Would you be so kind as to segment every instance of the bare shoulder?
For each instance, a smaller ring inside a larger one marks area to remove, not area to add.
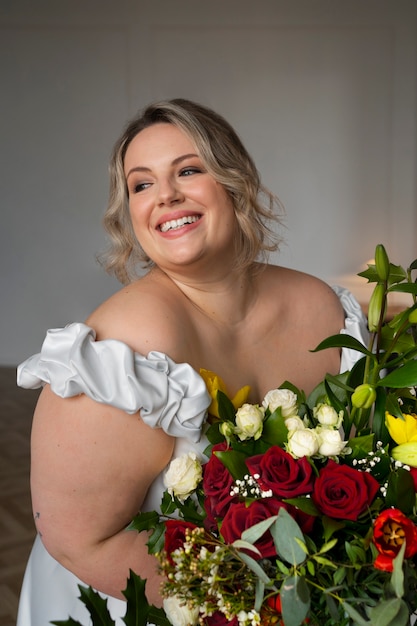
[[[288,310],[294,318],[300,322],[305,321],[310,324],[314,319],[315,328],[322,328],[329,333],[337,333],[343,328],[345,316],[343,308],[338,297],[332,288],[324,281],[312,275],[292,269],[276,266],[269,266],[267,279],[276,298],[284,299]]]
[[[151,273],[123,288],[98,307],[85,322],[95,330],[98,340],[107,339],[116,339],[124,342],[134,350],[145,355],[151,350],[158,350],[164,352],[176,360],[181,358],[180,349],[184,336],[184,309],[181,297],[175,285],[166,277]]]

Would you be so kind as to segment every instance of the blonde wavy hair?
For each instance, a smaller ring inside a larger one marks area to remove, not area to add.
[[[276,197],[261,184],[260,177],[254,163],[234,129],[223,117],[207,107],[185,99],[174,99],[149,105],[129,123],[114,147],[109,167],[110,181],[109,201],[103,222],[109,237],[109,247],[99,259],[106,271],[116,276],[125,285],[138,277],[138,266],[149,269],[154,263],[142,249],[134,233],[129,213],[129,198],[124,171],[124,160],[128,146],[138,133],[154,124],[165,123],[174,125],[186,133],[194,144],[207,170],[218,183],[222,184],[232,199],[237,222],[235,246],[236,252],[235,268],[243,271],[248,268],[260,257],[264,259],[267,252],[278,249],[280,239],[270,225],[272,221],[278,222],[282,206]]]

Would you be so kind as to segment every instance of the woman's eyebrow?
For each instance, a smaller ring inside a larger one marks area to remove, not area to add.
[[[199,158],[199,155],[195,153],[186,153],[188,154],[178,156],[172,161],[171,165],[177,165],[184,160],[189,159],[187,158],[194,157]],[[150,172],[151,170],[152,169],[144,166],[136,166],[132,168],[131,168],[127,174],[126,175],[126,181],[127,179],[131,173],[136,172]]]

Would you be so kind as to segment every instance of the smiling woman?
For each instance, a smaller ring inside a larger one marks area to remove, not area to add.
[[[110,199],[104,222],[110,237],[110,247],[102,261],[107,271],[114,273],[125,286],[91,313],[87,321],[48,331],[41,353],[32,357],[19,367],[18,384],[33,388],[44,386],[35,412],[32,431],[32,498],[38,535],[28,565],[21,597],[18,626],[41,626],[71,617],[86,626],[91,620],[79,600],[79,584],[91,585],[105,596],[115,621],[122,626],[126,606],[122,592],[131,569],[147,580],[146,592],[150,601],[161,606],[160,577],[154,557],[147,552],[148,533],[125,530],[137,512],[159,509],[165,470],[170,461],[190,452],[192,458],[201,457],[207,444],[205,423],[211,399],[200,370],[215,371],[224,382],[231,397],[247,385],[248,401],[255,403],[286,380],[309,393],[325,375],[351,366],[348,354],[335,349],[311,352],[326,337],[344,330],[360,339],[367,331],[359,305],[344,290],[337,291],[310,275],[265,263],[266,252],[276,249],[278,240],[270,226],[277,217],[279,202],[262,185],[254,163],[231,126],[220,115],[199,104],[179,99],[151,105],[130,123],[114,148],[110,170]],[[140,263],[149,271],[137,278]]]

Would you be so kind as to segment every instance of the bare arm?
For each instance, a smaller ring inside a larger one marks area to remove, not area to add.
[[[113,408],[96,403],[84,396],[64,400],[56,396],[47,386],[42,393],[35,413],[32,432],[32,495],[35,520],[45,546],[54,557],[87,584],[115,597],[122,597],[121,590],[125,588],[130,568],[147,580],[147,592],[150,600],[159,603],[159,579],[156,573],[156,560],[147,554],[147,534],[124,530],[132,517],[139,511],[150,485],[170,460],[175,440],[159,429],[152,429],[145,425],[138,414],[132,416]]]

